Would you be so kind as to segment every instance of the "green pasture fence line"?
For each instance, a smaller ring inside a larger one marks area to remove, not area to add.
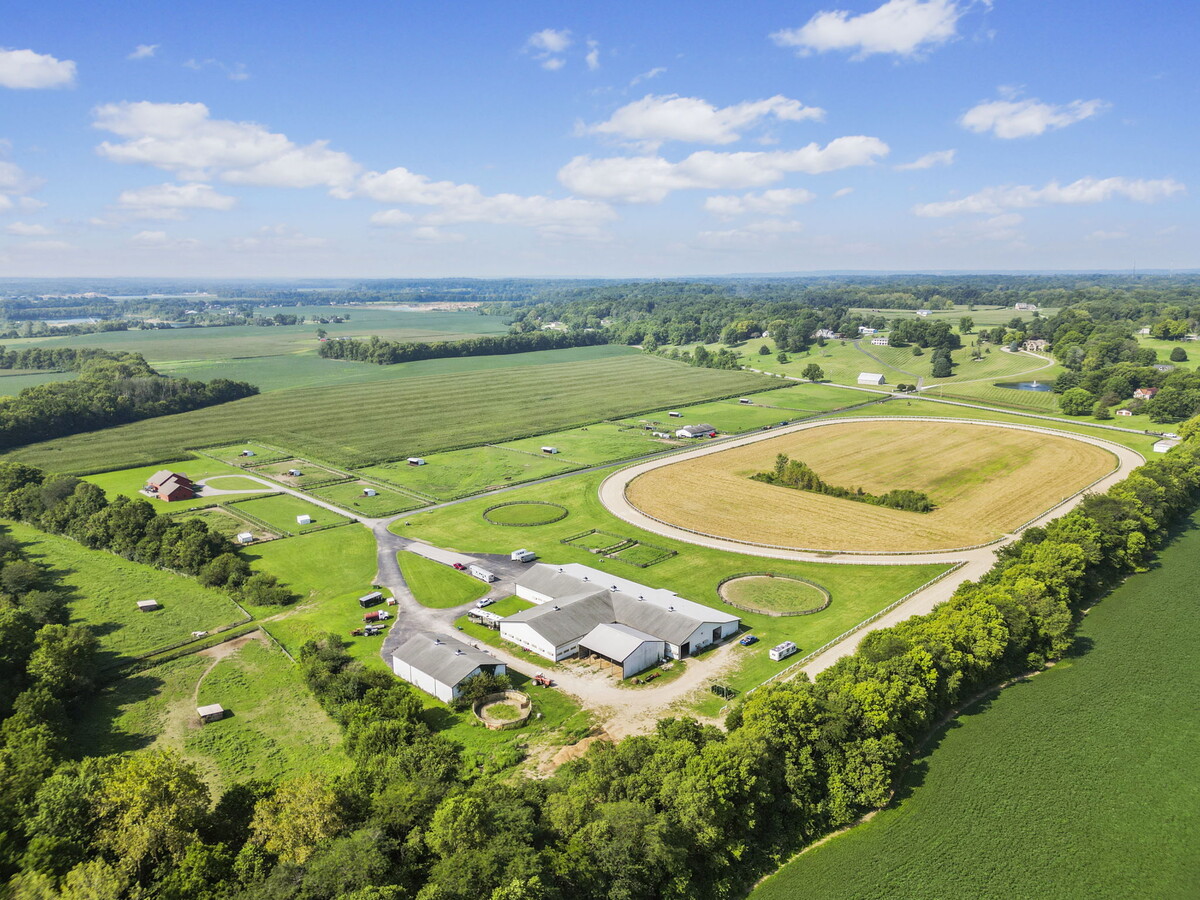
[[[721,580],[718,584],[716,590],[717,595],[721,602],[744,611],[775,617],[788,617],[814,614],[825,610],[831,604],[832,598],[831,593],[821,585],[809,579],[798,576],[788,575],[782,575],[772,572],[747,572],[729,576]],[[772,611],[746,606],[730,600],[722,593],[722,589],[727,582],[746,577],[768,577],[799,582],[810,586],[817,590],[824,598],[824,602],[819,606],[808,610],[792,611]]]
[[[959,561],[932,579],[872,615],[782,670],[769,677],[759,684],[747,690],[742,696],[747,696],[756,690],[773,682],[787,680],[794,676],[797,670],[847,638],[862,630],[913,597],[949,576],[966,565],[966,561]],[[723,712],[728,708],[727,704],[719,712]]]
[[[268,638],[288,659],[294,663],[296,662],[295,658],[289,652],[268,629],[264,623],[259,623],[260,629]]]
[[[119,673],[123,676],[146,670],[167,662],[202,651],[253,632],[260,626],[253,619],[210,630],[204,638],[193,638],[128,659],[122,660],[105,670],[109,672]]]

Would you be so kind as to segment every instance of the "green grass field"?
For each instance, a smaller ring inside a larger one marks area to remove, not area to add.
[[[868,822],[797,858],[755,891],[756,900],[792,898],[1007,898],[1020,897],[1105,898],[1194,896],[1200,873],[1195,841],[1200,831],[1200,800],[1195,777],[1195,741],[1200,729],[1200,609],[1195,602],[1195,586],[1200,575],[1200,519],[1162,553],[1153,572],[1134,576],[1092,610],[1080,627],[1074,656],[1035,678],[988,697],[939,732],[900,785],[898,802]]]
[[[489,592],[489,586],[482,581],[442,563],[435,562],[410,552],[401,551],[398,555],[398,560],[403,576],[418,603],[429,608],[450,609],[477,600]]]
[[[824,383],[801,383],[763,393],[754,394],[751,398],[756,405],[777,407],[802,413],[826,412],[863,403],[874,398],[868,393]]]
[[[280,494],[240,501],[234,504],[234,511],[258,518],[274,528],[295,534],[305,534],[331,525],[346,523],[347,518],[288,494]],[[311,523],[304,525],[298,523],[297,518],[304,515],[311,517]]]
[[[752,576],[742,579],[735,579],[723,586],[722,591],[725,596],[739,605],[764,611],[783,612],[803,611],[819,607],[825,599],[821,591],[812,585],[792,579],[762,576]]]
[[[243,779],[287,777],[309,771],[337,774],[348,766],[337,727],[318,706],[295,664],[264,640],[250,639],[224,658],[232,648],[220,645],[207,653],[183,657],[121,679],[104,689],[82,714],[74,733],[80,750],[96,756],[153,747],[172,748],[198,766],[205,779],[218,790]],[[219,703],[232,713],[222,721],[201,727],[195,716],[197,704]]]
[[[70,539],[42,532],[20,523],[3,523],[9,534],[20,542],[33,560],[49,566],[59,588],[69,592],[70,623],[89,626],[97,635],[106,664],[125,657],[143,654],[189,639],[193,631],[210,630],[245,620],[243,613],[225,593],[203,587],[194,579],[131,562],[108,552],[88,549]],[[150,613],[137,610],[137,600],[157,599],[163,607]]]
[[[60,372],[35,370],[30,371],[0,370],[0,396],[8,396],[15,395],[27,388],[43,384],[69,380],[76,377],[76,373],[68,371]]]
[[[206,458],[184,453],[183,458],[167,463],[116,470],[89,476],[85,479],[100,487],[109,499],[122,494],[131,498],[146,497],[138,492],[154,474],[162,469],[168,469],[185,475],[195,481],[214,476],[242,474],[242,469]],[[197,504],[187,501],[176,501],[170,504],[154,499],[154,505],[162,511]],[[210,502],[222,502],[219,495]],[[255,490],[264,489],[262,485],[254,485]]]
[[[250,474],[275,480],[288,486],[303,490],[313,486],[346,479],[348,474],[300,459],[292,458],[283,461],[265,464],[249,470]],[[300,472],[300,476],[293,476],[287,473],[294,470]]]
[[[185,448],[217,445],[253,438],[288,448],[305,459],[341,466],[362,467],[457,446],[468,446],[555,431],[674,403],[684,404],[770,384],[759,376],[743,372],[693,368],[636,352],[593,360],[491,370],[480,368],[450,376],[428,376],[352,385],[337,385],[273,392],[214,407],[36,444],[16,450],[7,457],[62,472],[86,473],[180,458]]]
[[[722,433],[736,433],[750,431],[798,418],[802,415],[795,410],[742,404],[734,399],[689,406],[680,406],[622,420],[626,424],[637,426],[652,425],[654,429],[672,434],[684,425],[710,424]],[[669,417],[668,411],[682,412],[682,418]]]
[[[425,455],[426,466],[410,465],[403,461],[360,469],[361,475],[380,479],[443,501],[494,488],[545,477],[578,468],[579,464],[566,459],[563,455],[538,455],[490,446]]]
[[[388,489],[376,484],[360,481],[352,481],[310,490],[312,496],[342,506],[356,515],[373,518],[382,517],[402,512],[424,506],[425,502],[410,495]],[[370,497],[363,494],[365,488],[376,490],[376,496]]]
[[[191,512],[185,512],[174,514],[179,519],[197,519],[205,522],[211,530],[223,535],[232,540],[240,533],[250,532],[261,538],[268,535],[277,536],[242,518],[226,506],[218,506]]]
[[[289,458],[291,454],[251,441],[242,441],[230,445],[214,447],[205,446],[200,449],[203,454],[241,468],[260,465]],[[248,451],[254,455],[247,457],[242,454]]]
[[[1161,340],[1145,336],[1138,335],[1136,339],[1141,347],[1156,350],[1159,362],[1173,365],[1179,368],[1194,370],[1200,367],[1200,342],[1191,341],[1177,342]],[[1172,350],[1181,346],[1188,355],[1188,360],[1181,362],[1171,362],[1169,358]],[[2,380],[0,380],[0,387],[4,386]]]
[[[719,601],[716,584],[729,575],[763,569],[762,558],[719,551],[671,540],[633,527],[609,514],[598,500],[597,489],[605,471],[519,488],[505,495],[505,500],[542,500],[558,503],[570,510],[570,515],[559,522],[520,529],[520,545],[538,553],[541,561],[553,564],[576,562],[621,574],[652,587],[667,587],[687,598],[738,614],[761,640],[754,648],[736,648],[743,661],[728,679],[734,688],[743,692],[790,663],[770,661],[766,650],[784,640],[795,640],[803,653],[813,650],[945,570],[945,565],[901,565],[884,567],[780,561],[770,564],[776,572],[807,578],[825,586],[834,598],[829,609],[811,616],[779,618],[734,610]],[[480,498],[450,507],[413,513],[406,519],[413,524],[400,530],[408,537],[419,537],[439,546],[469,552],[509,553],[514,545],[514,528],[487,524],[481,514],[494,500]],[[643,570],[618,561],[606,560],[581,547],[560,544],[560,540],[594,528],[677,551],[677,555]],[[714,715],[723,703],[716,697],[697,708],[703,714]],[[473,636],[486,641],[484,633],[466,629]]]
[[[643,429],[608,423],[600,423],[575,429],[557,432],[497,445],[506,448],[541,455],[543,446],[552,446],[560,451],[553,458],[585,466],[596,465],[611,461],[628,459],[683,445],[682,440],[665,441],[655,438]]]
[[[563,507],[551,504],[538,502],[506,501],[491,508],[486,508],[482,514],[490,524],[517,526],[527,526],[542,525],[565,518]]]

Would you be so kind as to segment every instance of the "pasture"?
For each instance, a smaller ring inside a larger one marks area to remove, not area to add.
[[[881,421],[877,423],[844,423],[812,428],[664,466],[635,478],[627,487],[627,497],[634,506],[659,520],[706,534],[775,546],[829,550],[894,551],[934,550],[971,546],[997,539],[1115,468],[1116,460],[1112,452],[1070,438],[962,423]],[[938,507],[930,513],[909,512],[753,481],[751,475],[772,469],[777,453],[806,462],[826,484],[879,495],[898,488],[925,492]]]
[[[447,500],[491,489],[557,474],[580,467],[561,455],[543,455],[491,446],[482,446],[424,456],[426,466],[409,465],[405,460],[358,470],[365,476],[372,477],[441,500]]]
[[[264,529],[260,526],[236,514],[234,510],[226,506],[215,506],[193,511],[186,511],[172,514],[175,519],[197,519],[205,522],[211,530],[232,540],[240,533],[251,532],[257,540],[271,539],[280,535]]]
[[[15,395],[26,388],[48,383],[70,380],[76,377],[76,373],[69,371],[52,371],[34,370],[30,371],[10,370],[0,370],[0,396],[8,396]]]
[[[774,407],[806,414],[822,413],[871,401],[877,398],[870,393],[823,383],[793,383],[792,386],[755,394],[751,398],[755,404],[765,407]]]
[[[724,680],[742,692],[790,664],[769,660],[767,649],[784,640],[794,640],[804,652],[813,650],[946,570],[946,565],[915,565],[875,566],[772,561],[772,569],[782,574],[807,578],[825,586],[835,598],[829,608],[815,615],[783,619],[736,610],[720,602],[716,586],[729,575],[762,570],[764,560],[744,554],[728,553],[665,538],[634,527],[616,518],[603,507],[596,492],[607,472],[595,472],[516,489],[504,495],[506,501],[545,501],[562,505],[571,514],[557,522],[518,529],[490,524],[483,519],[482,511],[495,503],[494,498],[478,498],[446,508],[414,511],[406,519],[408,526],[393,525],[395,531],[444,547],[471,553],[510,553],[518,533],[520,546],[534,550],[546,564],[580,563],[616,573],[652,587],[666,587],[687,598],[742,616],[743,623],[762,640],[755,647],[736,648],[737,664]],[[588,548],[559,543],[593,528],[677,552],[675,556],[643,570],[591,553]],[[710,694],[696,708],[704,715],[714,715],[724,703]],[[485,641],[488,636],[468,630],[471,635]]]
[[[1200,664],[1200,609],[1193,598],[1200,573],[1200,521],[1194,518],[1191,528],[1165,549],[1152,572],[1133,576],[1090,611],[1080,625],[1073,655],[1039,676],[986,697],[934,735],[899,786],[896,802],[870,820],[797,857],[758,888],[753,900],[779,900],[800,896],[819,898],[916,897],[936,900],[965,897],[1006,899],[1016,897],[1103,898],[1193,896],[1200,881],[1200,857],[1194,852],[1200,813],[1195,776],[1195,736],[1200,728]]]
[[[497,445],[504,448],[541,455],[543,446],[553,446],[560,451],[554,458],[585,466],[632,458],[683,445],[680,439],[667,440],[655,438],[644,429],[606,422],[569,430],[551,433]]]
[[[72,540],[43,532],[19,523],[5,523],[8,533],[22,544],[31,559],[50,567],[59,588],[67,592],[71,624],[88,626],[98,637],[104,663],[113,663],[189,640],[193,631],[211,630],[246,620],[246,616],[224,592],[203,587],[194,579],[128,561],[106,551],[88,549]],[[136,600],[157,599],[163,608],[150,612],[140,612]]]
[[[491,590],[487,584],[450,566],[430,560],[413,553],[402,551],[398,554],[398,561],[403,576],[418,603],[429,608],[450,609],[481,598]]]
[[[642,353],[584,361],[465,371],[455,376],[426,376],[354,385],[334,385],[268,393],[217,406],[30,445],[5,456],[59,472],[90,473],[184,457],[186,448],[217,445],[253,438],[288,448],[305,459],[346,467],[362,467],[450,448],[516,439],[624,416],[674,403],[685,404],[771,385],[764,377],[745,372],[693,368]]]
[[[345,508],[356,515],[373,518],[383,517],[423,506],[425,502],[410,495],[388,489],[376,484],[360,481],[351,481],[310,490],[308,493],[315,497]],[[376,492],[376,496],[365,496],[363,491],[368,488]]]
[[[676,407],[622,420],[624,424],[647,428],[672,434],[678,429],[686,425],[710,424],[722,433],[738,433],[754,430],[800,417],[796,410],[743,404],[733,399],[683,407]],[[681,418],[669,417],[669,410],[683,413]],[[757,400],[757,396],[751,394],[751,399]]]
[[[347,474],[300,459],[292,458],[255,467],[249,473],[271,479],[291,487],[303,490],[313,486],[348,479]],[[300,475],[291,475],[291,471],[299,471]]]
[[[278,494],[253,499],[238,501],[233,504],[235,512],[261,520],[273,529],[294,534],[303,534],[332,525],[347,523],[348,519],[331,511],[288,494]],[[311,523],[303,525],[298,523],[297,518],[304,515],[311,516]]]
[[[89,476],[85,479],[101,488],[110,500],[118,495],[134,498],[145,497],[140,491],[154,474],[163,469],[169,469],[187,476],[194,481],[216,476],[243,474],[241,469],[204,457],[184,454],[182,458],[167,463],[131,468],[125,468]],[[168,503],[153,499],[155,507],[167,510],[195,504],[187,501]],[[255,484],[252,490],[264,490],[264,485]]]

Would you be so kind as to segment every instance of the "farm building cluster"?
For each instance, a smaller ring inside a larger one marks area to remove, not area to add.
[[[160,470],[148,479],[145,492],[154,495],[159,499],[168,502],[193,499],[197,491],[196,485],[188,476],[168,470]]]
[[[499,629],[502,638],[554,662],[574,657],[593,660],[628,677],[671,658],[683,658],[734,635],[740,627],[740,618],[680,597],[669,590],[652,588],[579,564],[557,566],[536,563],[516,581],[515,593],[535,606],[502,619]]]
[[[397,676],[445,702],[450,702],[459,696],[461,684],[469,678],[482,674],[503,675],[507,673],[506,665],[487,653],[446,636],[428,632],[420,632],[395,649],[392,659],[392,670]]]

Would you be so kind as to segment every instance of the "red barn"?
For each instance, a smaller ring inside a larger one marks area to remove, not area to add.
[[[148,480],[147,485],[149,491],[154,493],[161,500],[168,502],[192,499],[195,495],[195,484],[185,475],[161,469]]]

